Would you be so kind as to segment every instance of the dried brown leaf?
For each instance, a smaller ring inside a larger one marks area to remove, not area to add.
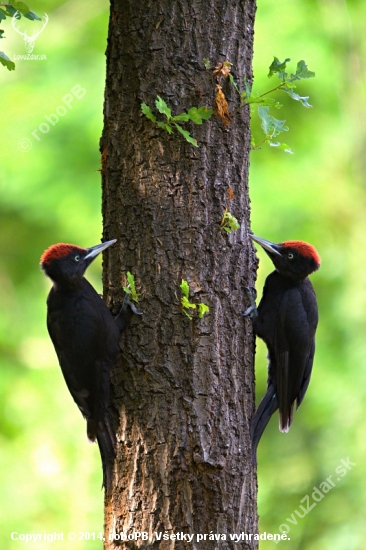
[[[216,112],[226,127],[228,127],[232,119],[228,109],[228,105],[224,94],[221,86],[217,84],[217,91],[215,99],[215,104]]]
[[[227,61],[223,61],[225,62],[220,62],[215,68],[213,72],[213,75],[215,78],[226,77],[230,74],[232,64]]]

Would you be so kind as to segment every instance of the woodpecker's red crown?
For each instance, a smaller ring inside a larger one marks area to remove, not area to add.
[[[81,283],[84,273],[87,268],[98,255],[100,253],[111,245],[115,243],[117,239],[115,239],[99,244],[87,249],[70,244],[60,243],[53,245],[43,253],[40,264],[46,275],[50,277],[52,281],[63,284],[64,286],[69,284],[73,285]]]
[[[311,245],[302,241],[286,241],[282,243],[276,244],[251,234],[250,238],[257,243],[260,244],[271,259],[278,272],[284,276],[294,280],[301,281],[320,267],[320,258],[315,248]]]
[[[312,245],[303,241],[286,241],[278,245],[279,247],[281,246],[286,249],[290,249],[291,248],[296,250],[299,254],[305,258],[308,258],[314,261],[319,267],[321,262],[320,257],[315,247]]]
[[[287,241],[278,245],[286,248],[284,249],[291,248],[295,249],[301,256],[314,260],[320,267],[321,260],[319,255],[317,251],[314,246],[313,246],[308,243],[301,241],[297,241]]]
[[[79,247],[75,245],[62,243],[58,243],[50,247],[42,254],[40,262],[41,265],[49,264],[52,261],[61,259],[66,257],[73,252],[78,252],[82,254],[86,254],[86,249]]]

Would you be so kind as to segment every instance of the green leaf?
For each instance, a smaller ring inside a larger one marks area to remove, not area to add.
[[[189,119],[196,124],[201,125],[204,119],[205,120],[206,120],[210,118],[213,112],[214,111],[204,106],[199,108],[194,107],[190,108],[188,112]]]
[[[23,2],[19,1],[16,1],[12,0],[12,6],[18,11],[22,14],[24,15],[30,11],[29,7]]]
[[[196,309],[196,304],[190,303],[188,299],[184,295],[181,300],[182,306],[183,308],[190,309]]]
[[[13,17],[13,15],[15,15],[15,19],[19,19],[22,17],[19,12],[17,13],[18,10],[17,10],[12,6],[9,4],[7,4],[6,9],[6,13],[8,16],[9,17]]]
[[[252,92],[252,88],[250,84],[247,80],[245,76],[243,77],[243,81],[244,83],[246,96],[249,98],[250,97]]]
[[[153,122],[156,122],[156,118],[151,109],[147,104],[143,103],[141,105],[141,110],[144,115],[150,120]]]
[[[269,68],[269,72],[268,77],[272,77],[274,74],[278,74],[278,77],[283,80],[286,80],[287,76],[287,74],[285,71],[287,62],[289,62],[291,58],[287,58],[282,62],[276,57],[274,55],[274,59]]]
[[[191,320],[193,319],[192,315],[191,315],[184,309],[183,308],[183,313]]]
[[[285,150],[283,151],[290,154],[294,154],[287,144],[282,143],[282,144],[279,142],[273,142],[269,141],[269,144],[271,147],[275,147],[281,150]]]
[[[189,294],[189,285],[187,281],[183,279],[182,280],[180,287],[181,291],[184,297],[185,296],[188,300]]]
[[[21,15],[18,10],[11,5],[9,4],[7,4],[6,7],[6,13],[11,17],[15,16],[16,19],[20,19],[21,17]]]
[[[240,100],[241,104],[243,104],[245,102],[249,103],[250,102],[249,99],[250,99],[247,95],[245,91],[241,92],[239,92]]]
[[[227,232],[230,233],[235,230],[237,230],[241,227],[237,219],[226,209],[223,216],[221,223],[221,228]]]
[[[187,142],[188,142],[193,145],[193,146],[198,147],[198,144],[196,140],[191,136],[189,132],[185,130],[179,125],[175,123],[174,124],[175,126],[179,132],[183,135]]]
[[[197,112],[202,119],[205,120],[209,120],[211,117],[213,113],[213,110],[205,106],[202,106],[197,109]]]
[[[171,126],[170,125],[160,121],[156,122],[156,124],[161,128],[168,132],[170,134],[174,133],[173,132],[173,130]]]
[[[196,124],[201,125],[202,123],[202,118],[199,113],[197,108],[195,107],[191,107],[188,112],[189,119]]]
[[[229,76],[229,80],[230,82],[234,87],[239,94],[240,94],[239,88],[238,85],[234,79],[233,75],[230,72]],[[243,93],[246,94],[246,92]]]
[[[273,117],[269,115],[269,107],[263,106],[259,106],[258,109],[258,114],[262,122],[261,126],[265,134],[268,135],[272,124],[272,119]]]
[[[285,150],[283,151],[290,154],[294,154],[290,147],[287,144],[283,143],[282,143],[280,147],[281,150]]]
[[[198,306],[198,316],[199,318],[203,318],[204,315],[209,312],[209,306],[203,303],[199,303]]]
[[[270,106],[278,109],[282,106],[280,103],[273,98],[268,97],[252,96],[244,100],[246,103],[251,104],[259,104],[263,106]]]
[[[24,17],[30,20],[35,20],[42,21],[41,17],[39,17],[36,13],[31,10],[24,14]]]
[[[127,294],[130,294],[133,301],[138,302],[139,300],[139,295],[136,290],[135,284],[135,280],[134,276],[131,272],[127,271],[126,277],[127,275],[128,286],[124,286],[123,289]]]
[[[203,61],[202,60],[204,66],[206,70],[208,70],[212,68],[210,61],[208,59],[204,58]]]
[[[273,130],[274,130],[272,136],[274,137],[280,133],[289,130],[288,126],[284,126],[286,120],[280,120],[273,117],[270,118],[272,118]]]
[[[4,38],[3,34],[5,31],[4,30],[0,30],[0,39]]]
[[[292,89],[287,89],[283,88],[283,91],[289,95],[290,95],[291,98],[297,101],[300,101],[304,107],[309,108],[310,108],[313,106],[308,103],[309,96],[301,96],[293,91]]]
[[[8,69],[9,71],[14,70],[15,70],[15,63],[10,60],[6,55],[5,53],[0,51],[0,63]]]
[[[183,279],[182,280],[180,287],[182,294],[181,301],[181,305],[186,316],[191,320],[192,320],[192,316],[186,311],[184,310],[189,309],[196,309],[197,306],[189,301],[189,285],[187,281]]]
[[[0,21],[3,20],[7,19],[6,18],[6,15],[4,11],[4,9],[3,11],[0,7]]]
[[[179,115],[177,115],[171,118],[171,122],[177,122],[179,121],[186,122],[190,120],[188,113],[182,113]]]
[[[261,125],[264,132],[266,136],[272,138],[276,136],[281,132],[290,130],[289,128],[283,124],[287,121],[283,120],[279,120],[269,115],[269,107],[265,106],[258,106],[258,114],[262,121]]]
[[[296,73],[291,75],[290,79],[293,80],[297,80],[315,77],[315,72],[309,71],[305,61],[304,60],[300,60],[297,64]]]
[[[156,98],[155,104],[158,110],[161,114],[164,114],[170,121],[171,115],[171,111],[167,104],[166,103],[161,97],[157,95],[157,100]]]
[[[286,89],[292,89],[296,88],[296,85],[288,80],[281,85],[280,85],[279,89],[283,90]]]

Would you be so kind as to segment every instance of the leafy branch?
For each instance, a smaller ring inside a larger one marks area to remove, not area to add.
[[[137,293],[135,285],[135,280],[134,276],[131,272],[127,271],[127,279],[128,283],[127,286],[123,286],[123,289],[126,293],[130,295],[131,299],[137,303],[138,303],[140,294]]]
[[[270,78],[276,74],[281,81],[279,85],[263,93],[252,96],[251,92],[251,88],[248,83],[244,80],[245,88],[243,92],[238,91],[238,87],[233,78],[230,79],[240,96],[241,102],[249,103],[257,103],[266,106],[274,106],[279,109],[282,105],[272,98],[263,99],[265,96],[278,90],[283,91],[289,95],[295,100],[299,101],[307,108],[313,107],[308,102],[309,96],[301,96],[292,90],[297,86],[293,83],[302,79],[306,79],[315,77],[315,73],[313,71],[309,71],[305,61],[301,60],[297,63],[296,72],[290,75],[285,70],[290,58],[286,58],[282,63],[277,57],[274,57],[274,61],[270,64],[268,78]]]
[[[165,116],[166,121],[159,121],[148,105],[144,103],[141,104],[141,111],[149,120],[156,124],[156,125],[170,134],[174,133],[174,128],[183,135],[187,142],[198,148],[198,142],[192,137],[190,133],[181,126],[178,122],[186,122],[190,121],[200,126],[204,120],[209,120],[213,112],[212,110],[204,106],[198,108],[196,107],[191,107],[187,112],[183,112],[173,117],[171,110],[163,99],[159,95],[155,101],[155,105],[159,113]]]
[[[221,221],[221,229],[229,233],[240,228],[240,225],[238,221],[228,210],[228,208],[226,208]]]
[[[236,217],[233,216],[229,210],[231,203],[234,197],[233,189],[229,185],[228,189],[227,200],[227,205],[228,205],[225,209],[223,216],[221,220],[220,228],[228,233],[231,233],[236,230],[240,229],[240,225]]]
[[[282,62],[275,56],[269,68],[269,78],[276,74],[280,80],[280,84],[274,88],[260,95],[254,96],[248,95],[246,89],[246,94],[242,100],[247,103],[257,104],[258,115],[261,120],[261,124],[265,137],[260,143],[256,144],[252,140],[252,149],[258,149],[262,144],[267,143],[272,147],[276,147],[283,150],[288,153],[292,153],[288,145],[274,140],[281,132],[288,131],[288,126],[285,126],[285,120],[280,120],[269,114],[269,108],[272,106],[278,109],[283,105],[272,98],[268,98],[267,95],[276,91],[282,91],[286,93],[293,99],[301,102],[304,107],[312,108],[308,101],[309,96],[301,96],[293,91],[297,87],[293,82],[314,77],[315,73],[309,70],[304,60],[300,60],[297,64],[295,73],[288,74],[286,71],[286,66],[291,59],[287,58]]]
[[[269,114],[269,109],[272,108],[280,109],[283,105],[275,99],[267,96],[272,93],[277,91],[281,91],[289,95],[293,100],[298,101],[306,108],[312,108],[308,101],[309,96],[301,96],[293,91],[296,87],[295,82],[314,77],[315,73],[308,70],[305,60],[300,60],[297,64],[295,73],[287,74],[286,67],[290,59],[286,58],[282,63],[276,56],[274,59],[269,68],[269,78],[276,74],[281,82],[278,85],[271,89],[261,94],[252,94],[252,90],[250,85],[244,77],[244,89],[241,91],[232,74],[228,75],[230,81],[234,88],[239,94],[241,107],[245,104],[249,104],[252,110],[256,108],[261,122],[261,126],[265,136],[263,140],[256,144],[252,137],[251,147],[255,150],[260,148],[263,144],[267,143],[272,147],[276,147],[283,150],[288,153],[292,153],[288,145],[274,140],[281,132],[285,132],[290,129],[285,124],[286,120],[280,120]]]
[[[42,20],[35,12],[31,11],[27,5],[23,2],[14,0],[10,3],[6,3],[0,2],[0,21],[4,21],[7,17],[11,17],[11,19],[14,15],[16,19],[21,19],[22,15],[26,18],[30,20]],[[0,51],[0,63],[10,71],[15,69],[15,65],[4,52]],[[0,39],[4,38],[4,30],[0,29]]]
[[[185,280],[183,278],[180,286],[181,292],[181,304],[183,313],[192,321],[193,317],[190,310],[197,310],[199,318],[203,318],[205,314],[209,312],[209,306],[203,303],[196,304],[189,302],[189,296],[190,290],[188,282]]]

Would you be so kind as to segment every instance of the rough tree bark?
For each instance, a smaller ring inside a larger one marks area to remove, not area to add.
[[[113,374],[113,396],[118,444],[113,494],[105,503],[106,534],[148,532],[149,541],[105,542],[105,548],[257,548],[256,543],[204,540],[197,542],[196,534],[223,534],[257,533],[256,474],[250,459],[249,422],[254,409],[253,338],[251,322],[239,316],[248,303],[243,286],[254,286],[256,263],[248,237],[249,221],[248,176],[250,140],[248,109],[238,109],[238,99],[231,87],[224,88],[234,118],[228,130],[217,116],[202,125],[189,128],[200,145],[195,149],[178,133],[170,136],[141,115],[141,102],[153,106],[157,94],[167,101],[175,115],[194,106],[213,105],[215,85],[211,71],[205,70],[202,60],[207,57],[213,64],[229,59],[237,76],[251,81],[251,70],[255,0],[213,0],[209,3],[198,0],[112,0],[108,44],[104,131],[101,141],[103,185],[104,239],[119,239],[104,257],[104,284],[106,301],[116,313],[121,302],[127,269],[134,273],[141,295],[140,308],[145,312],[142,318],[134,318],[121,340],[123,351]],[[179,286],[182,278],[187,279],[191,289],[191,301],[208,303],[210,311],[204,318],[189,320],[181,311]],[[228,202],[228,186],[234,191],[229,210],[241,222],[241,229],[229,235],[220,229],[220,222]],[[195,534],[192,542],[156,540],[155,532]]]

